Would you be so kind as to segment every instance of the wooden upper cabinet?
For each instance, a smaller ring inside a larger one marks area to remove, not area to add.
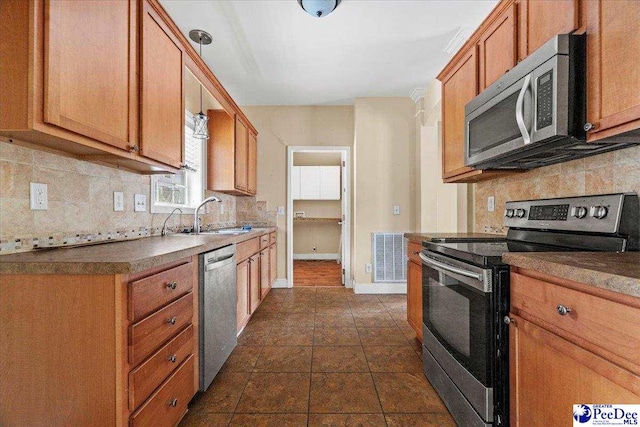
[[[520,61],[533,52],[557,34],[564,34],[569,33],[579,28],[579,0],[518,0],[518,7],[519,24],[518,33],[518,56]]]
[[[512,4],[483,32],[478,43],[479,63],[479,90],[481,91],[490,85],[512,68],[517,63],[516,54],[517,49],[516,42],[516,5]]]
[[[156,12],[147,3],[143,2],[141,57],[141,138],[140,150],[142,155],[178,168],[183,164],[184,141],[184,115],[185,117],[183,90],[184,63],[183,48]]]
[[[236,118],[235,127],[236,130],[235,135],[235,189],[247,192],[248,188],[248,131],[246,127],[239,118]]]
[[[247,171],[247,191],[251,194],[257,194],[257,138],[254,134],[250,133],[248,135],[248,148]]]
[[[135,126],[131,127],[130,114],[131,99],[136,97],[137,86],[130,71],[135,69],[135,58],[131,56],[131,45],[136,43],[135,5],[127,1],[72,1],[45,1],[44,42],[44,122],[49,123],[125,150],[136,145]]]
[[[442,81],[443,140],[442,145],[443,178],[447,178],[467,172],[474,170],[464,165],[464,139],[465,105],[478,94],[478,80],[477,75],[478,63],[476,49],[473,45],[460,59],[454,68]]]
[[[591,0],[585,2],[587,41],[587,122],[592,123],[594,128],[588,135],[588,140],[595,140],[640,128],[640,54],[640,2],[632,0],[612,1]]]

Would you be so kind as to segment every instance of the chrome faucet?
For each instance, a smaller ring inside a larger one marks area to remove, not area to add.
[[[161,235],[164,236],[167,234],[167,223],[168,221],[175,212],[178,211],[182,214],[182,210],[179,208],[175,208],[167,217],[164,222],[162,230]]]
[[[212,202],[222,202],[222,200],[217,197],[213,196],[208,198],[207,198],[201,202],[195,210],[194,217],[194,222],[193,233],[195,234],[199,234],[200,232],[200,227],[198,215],[200,208],[207,203]]]

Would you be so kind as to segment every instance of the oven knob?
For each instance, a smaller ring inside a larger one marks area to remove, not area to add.
[[[602,219],[606,217],[608,213],[608,211],[607,207],[603,206],[592,206],[590,209],[590,216],[595,218],[598,219]]]
[[[526,213],[526,210],[520,208],[515,210],[515,216],[519,218],[524,218]]]
[[[587,214],[587,207],[578,206],[576,207],[572,207],[571,210],[571,216],[580,219],[584,218]]]
[[[514,217],[514,209],[506,209],[504,216],[510,218]]]

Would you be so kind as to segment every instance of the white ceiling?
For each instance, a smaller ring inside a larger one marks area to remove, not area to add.
[[[237,103],[241,105],[304,105],[351,104],[356,97],[409,96],[416,87],[422,87],[440,71],[452,55],[443,51],[461,27],[468,34],[478,26],[496,4],[498,0],[344,0],[334,12],[320,19],[310,16],[301,9],[296,0],[159,0],[185,35],[192,29],[202,29],[212,34],[214,43],[203,47],[203,58]]]

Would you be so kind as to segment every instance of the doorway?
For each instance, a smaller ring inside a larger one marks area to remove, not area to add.
[[[330,147],[289,147],[287,157],[287,275],[290,287],[309,286],[341,286],[352,287],[350,267],[350,147],[334,146]]]

